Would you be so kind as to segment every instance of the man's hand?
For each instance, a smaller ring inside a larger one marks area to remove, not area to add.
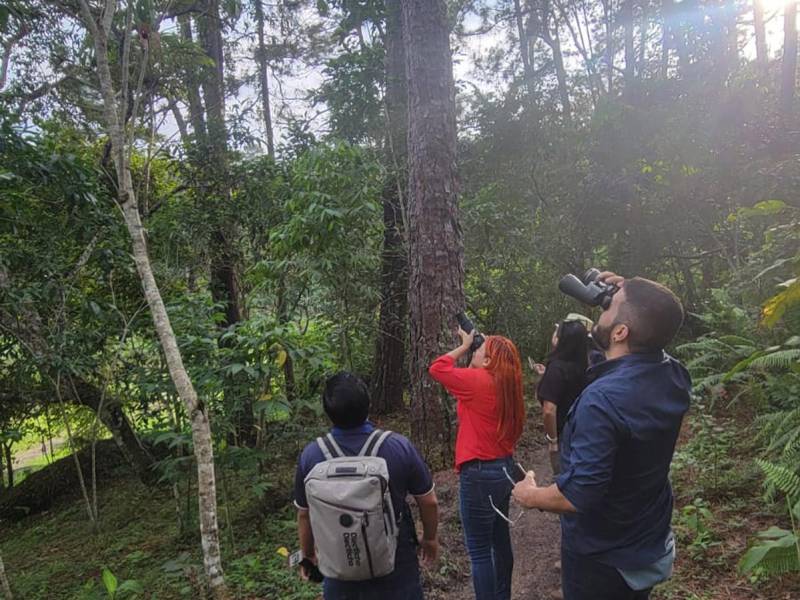
[[[517,502],[524,507],[529,508],[533,508],[529,501],[530,492],[538,488],[535,479],[535,475],[534,471],[528,471],[525,478],[516,484],[512,491],[512,495]]]
[[[301,578],[306,581],[310,581],[310,573],[308,569],[307,571],[306,565],[301,562],[299,568],[298,572]],[[315,566],[319,564],[315,555],[310,556],[305,556],[304,558],[311,562]]]
[[[459,326],[458,333],[461,338],[462,346],[466,347],[470,347],[474,339],[476,330],[473,328],[471,332],[467,333]]]
[[[623,287],[625,279],[624,277],[610,271],[604,271],[599,274],[598,278],[604,282],[608,284],[613,285],[617,287]]]
[[[424,565],[428,568],[432,568],[438,561],[440,553],[440,547],[437,539],[428,540],[423,538],[420,543],[419,553]]]
[[[548,451],[552,453],[558,453],[560,452],[559,448],[559,444],[557,440],[556,442],[548,442]]]

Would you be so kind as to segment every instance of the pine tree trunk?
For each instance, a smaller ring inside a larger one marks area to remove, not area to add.
[[[753,0],[753,16],[756,51],[756,63],[759,71],[759,75],[763,77],[767,73],[768,63],[768,59],[765,28],[763,0]]]
[[[606,42],[605,55],[607,74],[607,92],[610,97],[613,89],[613,84],[614,62],[615,52],[613,30],[613,0],[602,0],[604,14],[605,32]]]
[[[784,6],[784,36],[783,55],[781,67],[780,106],[782,115],[786,118],[792,115],[795,95],[798,52],[797,12],[798,0],[793,0]]]
[[[437,355],[454,344],[455,313],[463,308],[463,244],[457,206],[456,131],[454,88],[445,1],[441,0],[402,0],[408,86],[409,226],[409,300],[411,339],[410,363],[412,436],[422,451],[436,467],[451,460],[451,425],[441,389],[428,375],[427,368]]]
[[[408,264],[407,249],[404,237],[404,180],[407,175],[407,93],[402,24],[402,12],[399,0],[385,0],[386,24],[386,47],[385,66],[386,78],[385,113],[387,124],[384,156],[388,175],[382,192],[384,231],[381,280],[382,288],[377,346],[373,382],[373,405],[377,414],[384,414],[402,409],[408,305]]]
[[[243,305],[237,270],[240,261],[236,247],[236,241],[239,237],[238,227],[229,209],[232,198],[227,140],[228,134],[225,118],[224,55],[219,0],[208,0],[206,10],[198,19],[199,40],[206,54],[214,63],[212,74],[201,81],[206,111],[207,141],[204,155],[199,158],[204,178],[207,208],[214,221],[215,229],[211,237],[211,252],[209,285],[214,302],[223,306],[225,318],[220,324],[221,329],[231,328],[243,319]],[[252,395],[246,394],[240,399],[230,383],[226,382],[224,391],[226,404],[234,418],[234,430],[232,442],[245,445],[254,443],[256,435]],[[228,343],[220,340],[221,348]]]
[[[634,19],[633,0],[623,0],[621,14],[624,30],[624,53],[625,57],[624,80],[626,93],[630,93],[631,89],[634,84],[636,69],[636,58],[634,42]]]
[[[216,490],[211,431],[205,406],[198,398],[187,372],[162,298],[154,277],[148,254],[146,241],[132,181],[124,131],[120,120],[109,62],[108,42],[115,5],[112,0],[109,12],[104,13],[102,20],[95,20],[86,1],[81,0],[81,11],[84,22],[92,35],[103,104],[103,112],[107,133],[111,141],[113,159],[117,178],[118,201],[131,239],[134,260],[166,360],[169,371],[177,392],[185,406],[191,422],[193,443],[198,475],[199,520],[205,572],[214,597],[219,600],[228,598],[221,561],[217,520]]]
[[[259,67],[259,75],[261,92],[262,110],[267,140],[267,145],[268,155],[274,159],[274,148],[273,129],[271,115],[268,64],[265,41],[265,19],[263,5],[263,0],[254,0],[258,39],[257,56],[257,60]]]

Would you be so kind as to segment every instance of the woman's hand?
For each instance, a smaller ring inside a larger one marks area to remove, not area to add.
[[[467,348],[471,347],[473,341],[475,336],[475,331],[474,327],[470,333],[465,332],[460,326],[457,332],[461,338],[461,346]]]

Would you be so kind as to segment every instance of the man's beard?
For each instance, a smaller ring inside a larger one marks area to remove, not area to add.
[[[598,322],[592,328],[591,333],[591,337],[598,347],[604,351],[609,351],[611,340],[611,334],[613,327],[613,325],[604,329]]]

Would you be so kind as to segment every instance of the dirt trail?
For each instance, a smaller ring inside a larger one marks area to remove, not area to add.
[[[556,568],[560,550],[560,529],[558,516],[533,510],[528,512],[511,528],[515,562],[512,586],[512,600],[554,600],[554,593],[560,590],[560,573]],[[458,480],[456,474],[451,472],[438,472],[435,476],[442,514],[441,539],[444,552],[442,575],[430,579],[426,597],[435,600],[467,600],[474,598],[468,558],[466,554],[458,512]],[[549,484],[552,477],[546,445],[531,441],[532,434],[526,433],[517,449],[516,458],[525,468],[535,470],[539,484]],[[519,509],[512,502],[512,518],[519,514]]]

